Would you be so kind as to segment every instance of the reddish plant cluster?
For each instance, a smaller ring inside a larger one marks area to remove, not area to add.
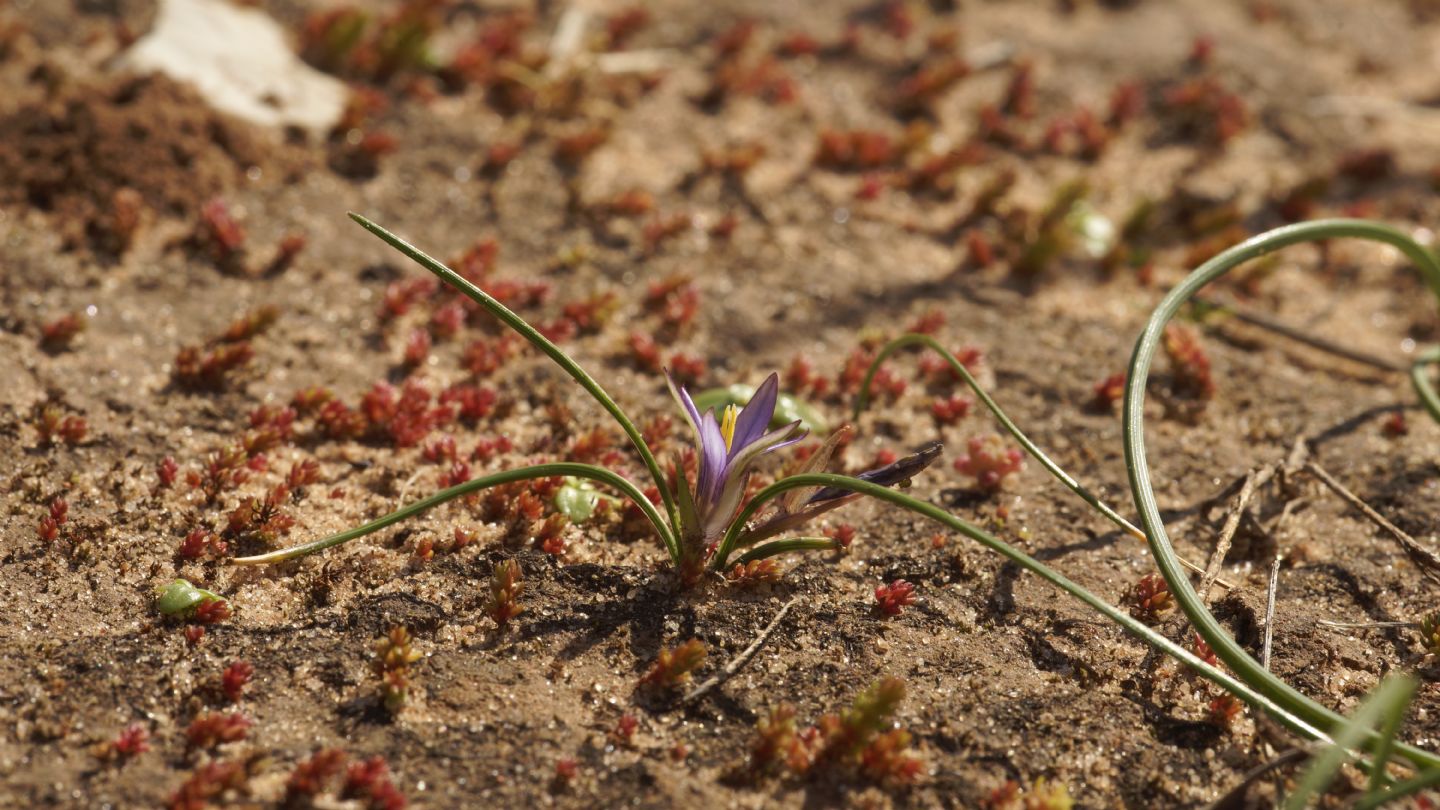
[[[181,559],[190,560],[199,559],[208,555],[219,558],[228,553],[229,547],[227,542],[219,535],[206,527],[198,527],[191,530],[182,541],[177,552]]]
[[[343,800],[359,800],[366,810],[403,810],[407,804],[406,800],[396,787],[390,777],[388,765],[383,757],[375,756],[368,759],[352,764],[347,768],[345,777],[339,796]]]
[[[231,703],[239,703],[243,696],[245,688],[254,676],[254,667],[248,661],[238,660],[228,665],[221,675],[221,691]]]
[[[343,750],[331,748],[321,750],[297,764],[287,779],[281,807],[297,809],[311,807],[344,770],[344,776],[336,797],[343,801],[359,801],[366,810],[402,810],[408,804],[391,779],[388,766],[383,757],[378,756],[346,766],[348,758]]]
[[[413,646],[413,640],[407,628],[396,625],[387,634],[374,641],[375,657],[372,662],[372,670],[381,682],[381,693],[384,706],[391,712],[397,712],[405,705],[411,686],[410,665],[421,658],[422,653]]]
[[[290,774],[286,781],[285,793],[281,803],[281,807],[297,809],[311,807],[317,797],[325,791],[326,787],[343,769],[348,758],[343,750],[330,748],[321,750],[297,764]]]
[[[884,616],[892,616],[899,615],[905,607],[913,604],[915,600],[914,594],[915,586],[911,583],[903,579],[897,579],[887,585],[876,586],[874,593],[878,609]]]
[[[431,405],[432,395],[420,381],[413,379],[406,381],[398,392],[389,383],[377,382],[363,397],[359,409],[366,421],[369,435],[386,440],[396,448],[415,447],[434,429],[451,421],[455,415],[455,409],[448,404]]]
[[[857,696],[852,706],[843,713],[824,715],[815,726],[801,729],[796,725],[796,710],[786,703],[776,707],[757,726],[757,736],[751,748],[750,770],[756,775],[771,772],[782,766],[795,775],[807,775],[829,768],[849,769],[872,781],[887,784],[908,784],[921,774],[923,764],[910,754],[911,735],[903,729],[893,728],[893,716],[905,696],[905,684],[900,678],[888,677],[882,679]]]
[[[1165,580],[1157,573],[1150,573],[1143,576],[1133,587],[1127,595],[1131,606],[1130,611],[1133,616],[1149,623],[1153,623],[1162,615],[1174,607],[1173,597]]]
[[[897,165],[904,156],[890,136],[871,130],[839,130],[823,129],[819,132],[814,163],[818,166],[834,170],[855,171],[870,171]]]
[[[194,489],[198,489],[206,496],[206,503],[214,503],[221,493],[235,488],[247,481],[252,472],[265,469],[267,462],[263,457],[252,457],[242,444],[234,444],[209,452],[201,469],[186,471],[186,483]]]
[[[952,425],[964,419],[968,414],[973,404],[972,400],[960,395],[954,395],[949,397],[934,400],[931,405],[931,415],[941,425]]]
[[[585,298],[567,303],[562,308],[563,315],[574,327],[578,334],[596,334],[614,317],[620,307],[620,298],[615,292],[607,290],[595,293]]]
[[[562,163],[575,168],[608,140],[610,136],[609,128],[603,125],[590,125],[556,138],[554,148],[555,157]]]
[[[557,788],[564,789],[574,782],[579,777],[579,764],[576,759],[569,757],[561,757],[556,760],[554,777]]]
[[[254,350],[247,341],[220,345],[210,349],[203,349],[199,347],[183,347],[176,356],[173,373],[176,383],[185,388],[195,390],[218,391],[225,387],[228,374],[248,365],[254,356]]]
[[[967,445],[967,454],[954,460],[953,466],[956,471],[973,477],[981,491],[995,492],[1001,489],[1009,478],[1025,468],[1024,455],[1018,448],[1008,447],[1000,436],[994,433],[970,438]]]
[[[186,736],[189,746],[195,749],[211,749],[225,743],[244,740],[254,722],[239,712],[228,713],[208,712],[194,719],[186,730]]]
[[[903,115],[916,115],[927,112],[936,100],[961,80],[971,74],[971,66],[967,61],[948,50],[933,55],[915,65],[896,85],[893,97],[893,103],[897,112]]]
[[[751,20],[744,20],[717,35],[712,42],[717,58],[710,68],[711,85],[697,100],[701,106],[709,108],[718,107],[731,98],[754,97],[773,105],[784,105],[792,103],[798,98],[798,84],[781,62],[771,53],[748,54],[758,26]]]
[[[679,330],[687,327],[694,319],[700,307],[700,291],[689,276],[678,274],[651,283],[646,290],[643,302],[646,310],[659,316],[665,327]]]
[[[1209,704],[1207,718],[1210,723],[1222,729],[1229,729],[1244,708],[1244,704],[1232,694],[1224,693],[1212,699]]]
[[[37,529],[38,538],[48,544],[53,543],[60,537],[60,527],[67,522],[69,505],[67,501],[61,496],[57,496],[52,500],[47,514],[40,519]]]
[[[120,731],[114,739],[97,745],[94,750],[97,757],[103,760],[112,760],[127,761],[151,749],[149,729],[142,723],[137,722],[129,725]]]
[[[1170,324],[1165,330],[1162,345],[1171,364],[1173,377],[1173,389],[1177,395],[1203,401],[1213,398],[1216,388],[1211,372],[1211,363],[1200,342],[1198,334],[1193,328],[1180,324]]]
[[[1111,375],[1102,380],[1093,387],[1092,407],[1097,411],[1108,413],[1112,411],[1116,403],[1120,401],[1123,396],[1126,382],[1126,373],[1120,372]]]
[[[763,584],[771,584],[779,582],[782,577],[782,572],[777,561],[771,558],[747,561],[747,563],[736,563],[726,575],[727,582],[738,585]]]
[[[68,348],[79,334],[84,331],[86,324],[80,313],[68,313],[42,325],[41,330],[41,347],[54,351]]]
[[[1398,438],[1406,436],[1409,432],[1409,428],[1403,411],[1396,411],[1391,414],[1383,421],[1381,430],[1384,435],[1389,438]]]
[[[921,376],[932,385],[942,385],[956,382],[962,379],[960,374],[945,359],[934,354],[927,353],[921,357],[918,366]],[[984,367],[984,353],[980,348],[971,346],[957,348],[953,353],[958,362],[974,376],[981,374]]]
[[[245,233],[223,199],[215,198],[203,204],[200,214],[200,229],[197,235],[197,241],[208,247],[216,261],[224,267],[237,263],[243,254],[245,239]]]
[[[291,499],[291,489],[282,482],[271,488],[263,498],[251,496],[243,497],[227,517],[225,536],[235,538],[252,537],[267,543],[273,543],[279,536],[287,534],[295,524],[295,519],[283,512],[283,507]]]
[[[224,599],[212,599],[201,603],[195,607],[190,617],[195,624],[194,629],[203,630],[203,625],[217,624],[231,617],[232,613],[229,601]],[[203,635],[202,631],[199,635]]]
[[[840,524],[839,526],[827,527],[824,531],[825,536],[836,542],[842,550],[848,550],[852,544],[857,534],[856,528],[850,524]]]
[[[72,447],[81,443],[88,433],[88,423],[84,417],[74,414],[66,414],[61,406],[51,401],[35,406],[32,422],[37,431],[40,447],[51,447],[58,441]]]
[[[521,568],[516,560],[508,559],[495,564],[491,574],[490,591],[483,610],[496,624],[497,628],[503,629],[509,622],[524,610],[518,601],[524,590]]]
[[[173,456],[166,456],[156,463],[156,473],[157,481],[154,491],[158,492],[169,489],[174,485],[179,473],[179,466]]]
[[[1162,96],[1162,109],[1172,115],[1183,134],[1205,139],[1218,146],[1222,146],[1249,126],[1249,112],[1246,104],[1239,95],[1226,89],[1217,77],[1207,75],[1186,80],[1165,90]]]
[[[652,667],[640,680],[641,686],[651,686],[659,688],[671,688],[688,682],[693,672],[703,664],[707,657],[707,649],[704,643],[697,639],[690,639],[672,648],[662,649]]]
[[[170,796],[169,805],[170,810],[207,810],[215,805],[216,800],[220,799],[228,793],[242,793],[246,791],[249,775],[243,763],[236,761],[210,762],[199,768]]]
[[[634,736],[639,726],[639,720],[635,715],[627,713],[621,715],[609,735],[609,739],[617,745],[624,747],[631,747],[634,742]]]
[[[817,397],[822,397],[827,394],[830,389],[830,380],[815,372],[812,363],[806,356],[796,354],[792,359],[784,374],[784,386],[786,390],[798,395],[809,393]]]
[[[981,805],[982,810],[1071,810],[1073,802],[1065,785],[1058,783],[1051,784],[1042,778],[1037,780],[1027,789],[1022,789],[1020,784],[1012,780],[1006,782],[1000,787],[991,792]]]

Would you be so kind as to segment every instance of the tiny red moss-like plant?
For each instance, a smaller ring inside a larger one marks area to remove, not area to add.
[[[995,493],[1003,487],[1007,479],[1025,468],[1024,455],[1018,448],[1007,447],[1003,439],[996,433],[971,438],[967,445],[968,454],[956,459],[952,464],[956,471],[972,476],[981,490]]]
[[[340,794],[341,800],[361,800],[367,810],[403,810],[407,803],[405,798],[395,786],[390,776],[388,765],[383,757],[377,755],[361,762],[350,765],[346,772],[345,779]]]
[[[38,435],[40,447],[51,447],[58,441],[72,447],[82,442],[89,431],[85,417],[73,414],[66,414],[61,406],[51,401],[37,406],[32,420]]]
[[[1142,577],[1129,592],[1132,616],[1152,624],[1164,613],[1174,607],[1173,597],[1165,580],[1157,574],[1149,573]]]
[[[783,766],[794,775],[805,775],[831,768],[850,770],[872,781],[893,784],[909,783],[920,775],[923,764],[910,753],[911,735],[903,729],[891,728],[893,716],[906,695],[905,683],[899,678],[886,676],[858,695],[850,708],[840,714],[824,715],[816,725],[802,730],[797,727],[795,707],[781,703],[757,724],[757,736],[751,747],[750,770],[756,776]]]
[[[1126,375],[1122,372],[1110,375],[1095,385],[1093,391],[1092,406],[1094,410],[1101,412],[1108,413],[1112,411],[1115,405],[1123,396],[1126,379]]]
[[[169,805],[170,810],[205,810],[214,806],[214,802],[229,792],[244,792],[249,775],[243,763],[236,761],[208,763],[197,770],[170,796]]]
[[[485,612],[496,624],[497,628],[503,628],[524,610],[519,603],[519,598],[524,590],[521,568],[516,560],[508,559],[496,564],[491,573],[490,593],[484,608]]]
[[[968,414],[973,404],[970,399],[960,395],[955,395],[947,398],[937,399],[931,404],[931,414],[938,423],[945,425],[952,425],[964,419]]]
[[[1043,778],[1039,778],[1027,789],[1023,789],[1019,783],[1012,780],[1005,783],[991,792],[989,796],[981,803],[982,810],[1071,810],[1073,802],[1065,785],[1060,783],[1049,783]]]
[[[392,712],[400,711],[408,699],[411,687],[410,665],[422,657],[422,652],[413,648],[413,640],[407,628],[396,625],[387,634],[374,642],[375,657],[372,663],[372,671],[380,679],[383,704]]]
[[[60,534],[60,526],[67,522],[69,505],[63,497],[57,496],[50,505],[48,514],[42,517],[37,528],[37,536],[46,543],[52,543],[58,539]]]
[[[915,586],[911,583],[903,579],[898,579],[889,584],[876,587],[874,594],[878,609],[884,616],[892,616],[899,615],[905,607],[913,604],[915,600],[914,594]]]
[[[768,773],[786,765],[795,771],[803,771],[808,765],[809,757],[797,730],[795,707],[787,703],[783,703],[773,709],[756,724],[756,736],[750,748],[750,769],[754,774]]]
[[[690,639],[672,648],[662,649],[655,662],[639,683],[643,686],[651,686],[659,688],[673,688],[689,681],[693,672],[703,664],[707,657],[707,649],[704,643],[697,639]]]
[[[1192,328],[1179,324],[1168,325],[1164,333],[1163,348],[1171,364],[1174,382],[1173,388],[1177,395],[1204,401],[1213,398],[1216,388],[1211,372],[1211,363],[1200,342],[1199,336]]]
[[[77,336],[84,331],[86,323],[80,313],[68,313],[42,325],[41,330],[41,347],[54,351],[68,348]]]
[[[752,560],[746,563],[737,563],[726,575],[727,581],[736,584],[771,584],[779,582],[783,575],[778,562],[772,558],[757,560]]]
[[[200,749],[209,749],[225,743],[234,742],[245,739],[253,722],[244,715],[238,712],[230,713],[208,712],[196,718],[186,729],[186,738],[191,748]]]
[[[254,668],[249,662],[242,660],[231,663],[223,672],[221,678],[221,689],[229,701],[233,703],[239,703],[243,696],[245,688],[251,680],[254,674]]]
[[[141,722],[131,724],[120,731],[114,739],[100,743],[91,750],[101,761],[116,761],[125,762],[151,749],[149,729]]]
[[[287,779],[284,796],[281,802],[282,807],[299,809],[313,807],[314,800],[341,771],[344,767],[347,759],[345,752],[339,749],[329,748],[318,751],[310,757],[297,764]]]
[[[173,376],[176,383],[182,387],[194,390],[217,391],[225,387],[230,373],[248,365],[254,356],[254,350],[248,342],[230,343],[209,350],[193,347],[183,347],[175,358]]]

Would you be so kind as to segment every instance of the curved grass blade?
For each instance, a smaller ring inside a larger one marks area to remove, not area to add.
[[[657,461],[636,426],[603,388],[567,354],[517,314],[442,263],[426,254],[403,239],[361,215],[350,212],[351,219],[484,308],[539,349],[573,378],[616,420],[633,444],[661,495],[672,529],[666,536],[667,547],[678,533],[680,524],[673,498],[665,484],[666,479]],[[678,546],[670,549],[672,557],[678,559]]]
[[[654,506],[632,482],[612,471],[596,466],[572,462],[557,462],[513,469],[471,480],[443,490],[361,526],[312,542],[259,555],[231,559],[230,563],[236,565],[255,565],[277,563],[306,556],[367,535],[421,513],[450,500],[491,487],[513,482],[558,476],[567,476],[592,480],[615,488],[642,510],[664,542],[675,564],[679,565],[679,545],[670,534],[664,520]]]
[[[1206,284],[1246,261],[1299,242],[1348,237],[1364,238],[1394,246],[1413,262],[1432,291],[1440,298],[1440,265],[1435,256],[1397,228],[1359,220],[1322,220],[1275,229],[1228,249],[1201,265],[1165,296],[1138,339],[1127,372],[1123,417],[1124,451],[1132,493],[1155,561],[1171,592],[1193,626],[1237,677],[1271,702],[1314,727],[1328,730],[1341,728],[1347,722],[1342,716],[1304,695],[1266,669],[1230,636],[1206,607],[1183,571],[1165,528],[1152,486],[1144,442],[1144,403],[1149,372],[1165,327],[1180,308]],[[1397,745],[1395,750],[1420,768],[1440,767],[1440,756],[1414,747]],[[1417,378],[1417,390],[1426,398]]]

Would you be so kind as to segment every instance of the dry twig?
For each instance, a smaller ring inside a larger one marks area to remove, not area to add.
[[[799,597],[795,597],[785,603],[752,643],[734,658],[718,673],[697,686],[681,699],[681,704],[693,704],[740,671],[768,640],[797,601]]]

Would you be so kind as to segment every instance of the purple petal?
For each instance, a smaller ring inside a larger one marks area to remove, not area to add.
[[[693,431],[699,434],[700,430],[701,415],[684,387],[677,384],[670,372],[666,368],[665,372],[667,383],[673,398],[680,404],[690,424]]]
[[[724,471],[724,479],[717,488],[711,511],[701,518],[706,538],[717,536],[726,529],[744,494],[750,466],[760,455],[802,440],[806,434],[797,421],[764,435],[742,450],[740,455],[730,460]]]
[[[765,432],[773,418],[778,396],[778,374],[772,372],[751,397],[749,402],[738,416],[731,444],[730,453],[732,458],[747,446],[761,437]]]
[[[727,450],[723,436],[712,409],[707,411],[700,417],[698,431],[700,448],[699,469],[696,489],[697,509],[702,515],[707,513],[719,498],[727,473]]]
[[[808,433],[799,427],[801,423],[797,420],[774,431],[765,434],[741,450],[739,454],[730,459],[728,474],[732,477],[744,472],[760,455],[803,440]]]

